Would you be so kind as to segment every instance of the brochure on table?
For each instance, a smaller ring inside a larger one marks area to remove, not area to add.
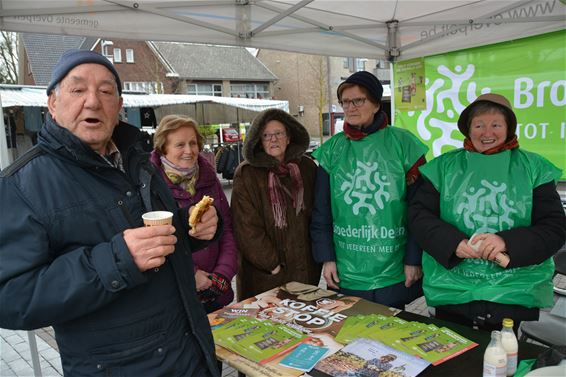
[[[448,328],[439,328],[432,324],[406,321],[400,318],[377,315],[359,315],[348,318],[343,325],[335,340],[343,344],[348,344],[361,336],[370,339],[379,341],[399,351],[416,356],[428,361],[434,365],[438,365],[464,352],[477,346],[477,344],[461,336]]]
[[[349,377],[353,376],[376,377],[415,377],[431,364],[428,361],[412,356],[383,344],[377,341],[363,338],[359,338],[331,356],[325,358],[316,365],[315,370],[311,373],[313,376],[326,375],[334,377]]]

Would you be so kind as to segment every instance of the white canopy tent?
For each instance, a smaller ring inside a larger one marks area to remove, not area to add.
[[[63,0],[44,1],[30,0],[0,0],[0,29],[9,31],[79,35],[107,38],[193,42],[275,49],[313,54],[387,59],[392,61],[430,55],[541,34],[564,29],[566,24],[566,0],[442,0],[430,1],[406,0],[204,0],[167,1],[163,0]],[[0,166],[6,166],[6,150],[4,128],[0,127]]]
[[[48,1],[26,0],[0,0],[0,29],[13,31],[93,36],[111,38],[192,42],[274,49],[324,55],[395,59],[400,58],[406,59],[499,42],[564,29],[566,21],[566,7],[563,0],[439,0],[433,1],[403,0],[207,0],[168,1],[164,0],[54,0]]]

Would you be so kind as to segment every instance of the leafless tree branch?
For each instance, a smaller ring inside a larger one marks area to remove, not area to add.
[[[2,31],[0,33],[0,83],[9,84],[18,84],[18,58],[17,54],[18,50],[17,41],[17,34],[12,32]]]

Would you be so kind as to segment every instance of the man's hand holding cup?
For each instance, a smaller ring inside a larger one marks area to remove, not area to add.
[[[125,242],[134,260],[134,262],[142,272],[153,268],[157,268],[164,264],[166,256],[174,252],[177,239],[174,235],[176,229],[171,225],[173,215],[171,212],[161,211],[147,212],[142,217],[144,221],[145,227],[126,229],[123,234]]]

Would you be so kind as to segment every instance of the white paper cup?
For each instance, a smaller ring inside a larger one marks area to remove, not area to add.
[[[148,226],[167,225],[171,225],[172,223],[173,213],[166,211],[151,211],[153,212],[148,212],[142,215],[142,218],[146,227]]]

